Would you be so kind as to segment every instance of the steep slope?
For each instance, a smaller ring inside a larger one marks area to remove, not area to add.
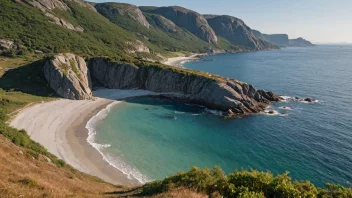
[[[220,16],[212,15],[204,15],[210,25],[217,35],[222,37],[237,45],[245,46],[251,49],[260,50],[274,48],[276,47],[262,39],[257,37],[247,25],[241,20],[237,18],[230,16],[224,15]]]
[[[95,5],[95,7],[98,11],[100,13],[104,16],[108,18],[109,18],[110,15],[114,15],[117,18],[121,18],[126,17],[137,22],[141,25],[149,29],[150,25],[141,11],[137,6],[129,4],[123,3],[99,3]]]
[[[211,27],[209,25],[207,21],[203,16],[196,12],[182,7],[176,6],[172,6],[168,7],[161,7],[157,8],[147,7],[144,10],[143,6],[141,9],[145,11],[150,13],[159,14],[170,20],[180,27],[186,29],[195,35],[199,38],[209,43],[216,44],[218,39],[215,33]]]
[[[45,53],[50,53],[70,51],[78,54],[93,55],[117,56],[117,54],[124,55],[126,49],[134,49],[134,45],[126,43],[135,43],[137,39],[134,35],[117,26],[90,8],[84,7],[75,1],[66,1],[52,0],[54,8],[50,7],[44,12],[38,8],[31,5],[35,3],[42,5],[39,1],[33,0],[31,4],[19,1],[1,0],[0,3],[1,10],[0,15],[0,38],[14,41],[20,45],[24,46],[30,53],[35,50],[39,50]],[[49,14],[62,20],[63,19],[74,27],[80,27],[83,31],[76,31],[54,23],[51,18],[47,16]]]
[[[47,61],[44,67],[44,75],[50,86],[58,95],[64,98],[80,100],[89,99],[93,99],[92,94],[91,87],[92,87],[91,83],[90,74],[84,59],[80,57],[73,54],[58,54],[49,61]]]
[[[158,47],[162,50],[171,52],[178,51],[203,52],[208,52],[210,44],[198,38],[191,33],[179,27],[171,21],[160,15],[146,13],[142,13],[140,9],[131,4],[111,3],[100,3],[95,5],[98,12],[117,25],[132,33],[142,41]],[[154,46],[149,46],[156,51],[158,50],[152,47]],[[146,22],[148,26],[144,25]]]
[[[263,34],[264,38],[268,41],[273,44],[281,47],[285,47],[289,45],[289,38],[287,34]]]

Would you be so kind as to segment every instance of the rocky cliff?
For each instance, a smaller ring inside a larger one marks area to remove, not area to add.
[[[50,86],[58,95],[64,98],[77,100],[92,99],[91,85],[90,74],[85,61],[83,58],[68,53],[66,54],[60,54],[56,55],[46,62],[44,69],[44,75]]]
[[[264,38],[268,41],[273,44],[281,47],[285,47],[289,45],[289,38],[287,34],[263,34]]]
[[[142,65],[138,66],[113,62],[106,58],[94,58],[89,61],[89,66],[91,74],[97,81],[107,88],[118,89],[144,89],[155,92],[164,93],[163,96],[191,103],[203,105],[209,108],[227,111],[234,115],[245,115],[262,111],[268,104],[281,99],[271,92],[266,92],[262,90],[256,90],[253,86],[236,80],[223,78],[219,76],[215,76],[205,73],[182,69],[178,69],[161,65]]]
[[[99,3],[95,5],[95,7],[98,12],[109,19],[112,17],[122,17],[126,16],[133,20],[138,22],[141,25],[149,29],[150,25],[141,11],[137,6],[129,4],[121,3]]]
[[[160,15],[152,14],[150,16],[151,21],[152,19],[157,28],[161,29],[162,30],[167,32],[171,32],[173,33],[177,32],[177,27],[175,23],[174,23],[170,20]]]
[[[203,16],[196,12],[182,7],[176,6],[172,6],[168,7],[163,7],[157,8],[151,11],[150,12],[161,15],[175,23],[176,25],[186,29],[201,39],[207,42],[215,44],[217,43],[217,37],[215,33],[211,27],[209,25],[207,21]]]
[[[311,42],[306,40],[301,37],[300,37],[296,39],[289,39],[288,35],[286,34],[263,34],[259,31],[255,30],[252,30],[252,32],[256,37],[269,42],[275,45],[282,47],[304,47],[315,46]]]
[[[80,26],[75,26],[69,22],[64,18],[56,16],[54,12],[52,11],[55,9],[66,11],[70,9],[69,7],[64,1],[60,0],[22,0],[25,2],[39,9],[43,12],[44,12],[46,16],[50,19],[50,21],[54,23],[70,30],[79,31],[77,32],[82,32],[85,30]],[[96,11],[94,7],[88,3],[84,1],[80,0],[73,0],[71,1],[75,2],[81,6],[88,8],[94,11]],[[20,0],[17,2],[21,2]]]
[[[222,37],[237,45],[241,45],[257,50],[261,50],[271,48],[276,48],[268,42],[257,37],[252,31],[242,20],[235,17],[224,15],[220,16],[214,15],[204,15],[211,27],[217,35]]]

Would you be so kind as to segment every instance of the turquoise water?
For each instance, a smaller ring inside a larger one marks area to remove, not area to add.
[[[226,172],[231,172],[236,169],[251,168],[262,170],[269,170],[274,173],[282,173],[288,170],[293,178],[299,180],[310,180],[317,185],[321,186],[327,182],[341,183],[348,186],[352,180],[352,52],[352,46],[318,46],[311,48],[290,48],[279,50],[237,54],[208,56],[205,61],[191,62],[183,65],[188,68],[206,71],[241,80],[255,85],[255,87],[274,91],[280,95],[287,96],[310,97],[316,98],[320,102],[309,104],[293,101],[278,103],[269,108],[279,111],[279,115],[271,116],[262,114],[238,119],[225,120],[210,113],[203,108],[170,102],[171,101],[146,98],[134,99],[119,103],[110,109],[110,113],[101,121],[97,128],[96,142],[106,146],[100,150],[105,154],[107,160],[126,173],[144,182],[149,180],[160,179],[182,170],[187,170],[193,165],[204,167],[212,167],[219,164]],[[280,109],[284,106],[289,106],[292,110]]]

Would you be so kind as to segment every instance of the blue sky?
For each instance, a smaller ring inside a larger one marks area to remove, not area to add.
[[[196,11],[202,14],[222,14],[231,15],[243,19],[247,25],[264,33],[287,33],[290,38],[303,37],[314,42],[347,42],[352,43],[352,0],[240,0],[188,0],[108,0],[111,1],[129,3],[140,6],[144,5],[163,6],[179,5]],[[92,0],[96,2],[106,2],[106,0]]]

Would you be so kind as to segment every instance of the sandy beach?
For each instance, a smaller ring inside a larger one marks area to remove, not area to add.
[[[181,64],[187,61],[201,60],[200,59],[198,56],[201,56],[205,54],[193,54],[193,55],[186,57],[187,56],[177,57],[168,58],[168,60],[164,62],[164,64],[172,66],[176,66],[179,67],[183,65]]]
[[[44,103],[37,104],[24,109],[21,111],[11,120],[10,125],[19,129],[25,129],[32,139],[43,145],[47,150],[74,167],[81,171],[98,177],[108,182],[115,184],[132,185],[139,184],[138,180],[132,180],[125,174],[104,161],[102,156],[92,145],[87,142],[88,132],[86,125],[89,120],[103,109],[113,102],[124,98],[148,95],[152,95],[154,93],[143,90],[117,90],[101,89],[93,92],[97,98],[93,101],[87,100],[72,100],[62,99]]]

